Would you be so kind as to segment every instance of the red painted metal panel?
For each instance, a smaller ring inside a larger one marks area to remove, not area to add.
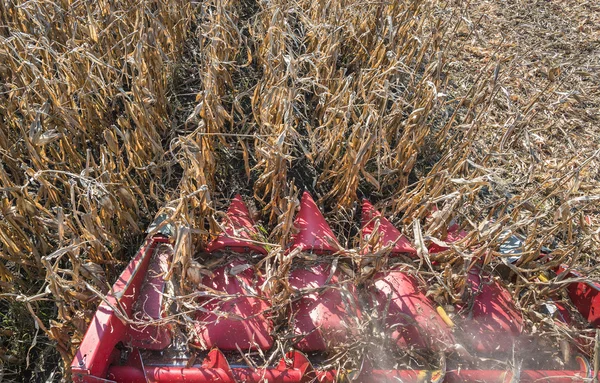
[[[241,260],[234,260],[226,266],[221,267],[214,271],[212,277],[206,276],[202,279],[202,284],[218,292],[226,293],[226,297],[203,299],[205,311],[198,311],[196,320],[203,322],[196,326],[198,338],[194,342],[196,346],[202,349],[210,349],[216,346],[222,350],[236,350],[238,346],[243,349],[271,349],[273,340],[270,334],[273,329],[272,321],[265,313],[270,307],[267,298],[263,296],[259,287],[264,282],[261,277],[256,276],[251,265],[234,275],[231,274],[232,270],[241,269],[247,264]]]
[[[143,369],[138,366],[112,366],[108,375],[110,379],[120,382],[229,382],[278,382],[282,383],[289,382],[313,382],[316,376],[308,359],[302,354],[296,351],[288,352],[276,368],[259,369],[245,368],[231,368],[223,354],[218,349],[212,349],[200,367],[149,366]],[[323,377],[331,374],[324,373]]]
[[[377,226],[379,235],[379,246],[387,246],[395,242],[391,252],[392,255],[406,254],[416,258],[417,252],[406,237],[401,234],[399,230],[395,227],[384,217],[373,206],[367,199],[363,200],[361,221],[362,227],[362,233],[363,237],[371,236]]]
[[[236,350],[238,346],[243,349],[268,349],[272,347],[273,340],[270,334],[273,327],[271,320],[262,314],[271,307],[265,297],[259,297],[261,293],[259,286],[263,282],[262,278],[256,277],[252,265],[233,276],[231,270],[242,268],[247,264],[241,260],[234,260],[226,266],[217,269],[211,277],[205,276],[201,283],[217,292],[227,293],[228,297],[220,298],[203,299],[205,311],[199,311],[196,318],[200,323],[196,325],[197,338],[194,342],[197,347],[204,349],[218,347],[223,350]],[[211,253],[228,250],[240,253],[252,253],[267,254],[266,249],[250,241],[256,239],[257,233],[249,213],[239,193],[231,203],[227,212],[227,217],[224,223],[224,233],[208,244],[206,250]]]
[[[344,288],[348,293],[345,301],[340,291],[338,271],[332,274],[330,282],[326,284],[331,272],[330,266],[321,263],[314,266],[309,270],[297,269],[291,272],[289,282],[292,288],[298,291],[309,289],[313,290],[292,303],[291,312],[291,326],[295,335],[306,334],[295,346],[302,351],[324,351],[329,349],[333,346],[348,344],[349,339],[352,335],[352,328],[355,328],[354,319],[361,316],[357,308],[357,297],[355,287],[350,283],[344,284]]]
[[[404,348],[408,345],[420,349],[427,349],[439,351],[451,346],[455,343],[451,330],[438,314],[430,300],[420,291],[417,281],[412,277],[398,270],[394,270],[389,272],[376,275],[374,284],[371,289],[375,311],[383,314],[387,311],[387,316],[383,319],[385,327],[392,339],[400,348]]]
[[[292,383],[309,382],[303,376],[300,370],[292,369],[281,371],[273,369],[257,370],[238,368],[232,370],[233,377],[228,376],[223,369],[210,368],[156,367],[146,367],[145,371],[148,381],[144,377],[144,372],[136,368],[124,366],[111,367],[109,377],[116,382],[130,382],[134,383],[151,382],[170,382],[206,383],[219,382],[224,383],[247,382],[262,383],[260,382]]]
[[[559,322],[567,325],[571,325],[573,321],[572,322],[572,317],[570,312],[569,311],[566,306],[558,302],[553,302],[552,304],[556,307],[557,313],[555,317],[555,320]]]
[[[109,378],[117,382],[166,382],[170,383],[181,382],[213,382],[234,383],[236,382],[232,377],[228,376],[225,370],[212,368],[195,368],[173,367],[169,366],[161,367],[145,367],[143,371],[137,368],[126,366],[115,366],[110,369]]]
[[[292,238],[292,244],[291,248],[299,248],[303,251],[310,251],[316,254],[337,252],[340,247],[336,238],[313,199],[308,192],[304,192],[301,199],[300,209],[295,220],[294,225],[298,231]]]
[[[168,264],[167,252],[156,252],[157,244],[169,240],[159,237],[148,239],[115,284],[106,302],[100,305],[72,364],[74,381],[97,382],[107,378],[120,382],[313,382],[333,382],[338,378],[336,370],[314,370],[307,358],[299,352],[290,352],[274,369],[230,368],[224,355],[216,349],[211,350],[201,367],[168,366],[169,360],[163,365],[144,365],[141,354],[132,354],[127,365],[119,365],[120,350],[114,346],[121,341],[129,346],[161,349],[170,342],[168,327],[143,327],[129,328],[117,316],[112,307],[120,307],[127,316],[142,312],[150,318],[160,319],[162,305],[160,292],[164,286],[161,275]],[[211,277],[205,277],[201,282],[215,292],[222,292],[227,296],[204,301],[207,312],[198,312],[197,319],[207,323],[198,326],[199,346],[207,348],[217,347],[228,350],[271,347],[273,325],[267,313],[271,306],[258,288],[263,282],[252,267],[239,258],[216,270]],[[301,336],[296,347],[305,351],[327,351],[331,346],[340,347],[351,342],[356,328],[354,319],[361,316],[355,287],[350,282],[340,286],[341,272],[332,273],[330,265],[319,263],[308,270],[296,269],[289,275],[291,288],[306,294],[291,304],[291,325],[295,334]],[[419,349],[443,351],[445,345],[454,343],[452,334],[414,279],[398,270],[377,274],[369,291],[372,295],[374,308],[380,312],[388,311],[385,321],[394,342],[401,346],[408,344]],[[467,276],[467,289],[471,298],[462,310],[466,317],[461,326],[473,348],[483,353],[509,352],[523,329],[523,320],[508,291],[488,275],[474,269]],[[345,372],[358,382],[442,382],[506,382],[517,379],[522,382],[583,382],[590,378],[589,368],[582,364],[581,371],[561,370],[522,370],[518,377],[505,370],[448,370],[443,376],[439,371],[381,370],[363,367],[363,371]],[[318,253],[336,252],[339,248],[335,237],[311,197],[305,192],[296,221],[298,232],[291,247]],[[255,252],[265,254],[263,247],[253,248],[254,228],[246,207],[239,196],[231,204],[225,224],[225,233],[210,245],[210,251]],[[572,301],[594,326],[600,325],[598,285],[586,283],[573,283],[567,287]],[[402,239],[401,234],[366,202],[363,217],[363,235],[372,234],[378,218],[383,241]],[[448,241],[456,240],[464,235],[456,226],[450,230]],[[399,240],[393,251],[408,253],[407,243]],[[157,343],[148,347],[145,342],[153,338]],[[227,317],[218,317],[217,311],[226,313]]]
[[[102,303],[94,316],[71,365],[73,381],[85,381],[87,375],[99,377],[105,377],[113,354],[114,348],[117,343],[124,340],[127,330],[127,326],[117,316],[112,307],[119,307],[126,315],[131,316],[133,302],[137,299],[149,262],[157,243],[169,241],[165,238],[154,237],[148,239],[120,276],[107,296],[107,302]]]
[[[238,193],[232,201],[227,211],[226,218],[222,224],[224,232],[206,246],[206,252],[224,251],[228,250],[240,253],[246,253],[253,252],[259,254],[266,254],[267,252],[264,247],[251,241],[257,240],[257,232],[249,212],[240,195]]]
[[[600,328],[600,284],[587,282],[575,282],[568,285],[568,294],[571,301],[582,315],[587,319],[591,326],[596,328]],[[568,277],[569,278],[581,278],[582,275],[574,271],[570,271]],[[566,267],[565,266],[561,266],[558,271],[559,273],[564,271]]]
[[[452,243],[460,240],[464,238],[467,234],[464,230],[460,230],[460,225],[454,224],[448,228],[447,232],[447,236],[443,241],[447,243]],[[428,252],[432,254],[448,250],[448,247],[439,245],[434,243],[431,243],[428,248]]]
[[[232,371],[237,382],[297,382],[315,382],[316,375],[309,360],[301,353],[297,351],[291,351],[286,354],[285,358],[281,359],[279,364],[275,369],[271,368],[265,369],[256,369],[234,368]]]
[[[511,351],[518,337],[523,332],[523,319],[509,292],[490,276],[483,273],[479,270],[475,269],[470,271],[467,277],[467,290],[470,296],[463,313],[466,317],[461,324],[463,332],[467,339],[476,350],[483,353],[491,353],[500,352],[507,353]]]
[[[169,326],[164,324],[152,324],[151,321],[159,320],[164,316],[163,299],[163,294],[166,283],[164,277],[168,271],[169,263],[171,256],[170,248],[161,248],[159,247],[153,256],[148,267],[145,280],[141,289],[140,295],[134,305],[134,310],[133,319],[137,321],[146,323],[138,325],[130,325],[128,333],[131,339],[132,346],[147,349],[161,350],[167,347],[171,342],[171,334]]]
[[[418,370],[378,370],[366,371],[356,375],[352,381],[357,382],[385,382],[422,383],[426,382],[467,383],[508,383],[515,381],[526,383],[583,383],[591,381],[589,372],[577,370],[522,370],[517,378],[510,370],[448,370],[443,376],[440,371]],[[338,381],[335,371],[316,371],[313,377],[308,377],[298,369],[281,370],[275,369],[254,370],[239,368],[232,368],[233,380],[224,369],[214,368],[151,367],[145,367],[145,372],[149,382],[161,383],[166,382],[177,382],[200,383],[216,382],[229,383],[239,382],[258,383],[262,382],[285,383],[300,383],[317,381],[322,383]],[[122,366],[110,368],[109,378],[117,382],[146,382],[143,371],[133,367]]]

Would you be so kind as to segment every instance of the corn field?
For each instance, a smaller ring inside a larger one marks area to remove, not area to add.
[[[467,266],[480,259],[490,271],[507,265],[499,249],[509,232],[525,237],[523,255],[509,270],[519,276],[511,292],[526,314],[528,326],[551,333],[536,320],[537,301],[561,288],[560,279],[532,285],[532,277],[563,262],[593,279],[600,275],[597,257],[600,235],[600,6],[594,1],[511,1],[413,0],[367,1],[145,0],[140,1],[0,0],[0,381],[69,380],[69,364],[97,306],[138,247],[155,215],[165,213],[177,228],[174,274],[193,277],[194,255],[219,229],[219,216],[235,193],[243,194],[267,236],[274,279],[293,262],[280,255],[294,230],[292,223],[302,189],[314,195],[345,249],[362,250],[357,212],[362,198],[367,197],[420,249],[426,242],[443,243],[451,222],[457,222],[469,235],[430,260],[451,264],[431,287],[430,295],[445,301],[456,299],[446,288],[459,282]],[[552,250],[553,261],[541,266],[534,258],[544,246]],[[290,299],[274,286],[275,306]]]

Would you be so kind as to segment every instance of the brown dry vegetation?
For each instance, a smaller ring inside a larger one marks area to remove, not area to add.
[[[532,276],[533,258],[543,245],[552,249],[556,262],[563,261],[591,276],[598,275],[595,257],[599,239],[600,57],[600,8],[595,1],[485,1],[479,2],[412,0],[381,2],[351,1],[209,1],[198,3],[177,0],[83,2],[79,1],[0,1],[0,353],[0,370],[8,381],[67,373],[56,354],[68,364],[101,297],[139,244],[145,229],[161,207],[178,227],[176,264],[185,273],[195,252],[217,228],[213,215],[236,191],[252,197],[275,255],[288,240],[299,189],[309,189],[319,200],[343,246],[357,249],[357,201],[366,195],[413,240],[444,240],[446,226],[455,218],[470,235],[439,258],[460,266],[488,254],[481,249],[498,250],[504,230],[526,236],[525,257],[511,270],[520,276],[512,290],[526,312],[561,284],[539,285],[528,294],[519,294]],[[503,263],[502,257],[486,259],[489,269]],[[439,210],[426,219],[435,205]],[[465,271],[457,266],[455,276]]]

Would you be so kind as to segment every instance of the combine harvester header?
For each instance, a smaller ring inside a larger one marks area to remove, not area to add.
[[[174,255],[172,234],[167,231],[149,236],[112,288],[106,300],[99,307],[72,362],[72,377],[75,382],[321,382],[348,381],[371,382],[591,382],[594,374],[588,362],[593,353],[585,343],[576,339],[566,346],[573,357],[562,360],[548,356],[560,353],[556,345],[536,341],[535,335],[526,333],[524,319],[512,297],[503,284],[481,269],[474,267],[465,276],[464,288],[469,299],[454,308],[457,313],[451,318],[444,309],[425,294],[423,284],[409,264],[420,259],[411,242],[367,201],[363,202],[361,236],[370,246],[361,257],[367,265],[373,251],[387,245],[390,257],[378,259],[389,264],[358,285],[337,264],[334,255],[343,249],[310,195],[304,192],[295,222],[296,232],[284,254],[294,258],[285,283],[293,298],[278,316],[265,286],[264,260],[268,252],[256,239],[258,234],[248,211],[240,196],[233,198],[222,225],[224,231],[206,246],[203,258],[218,265],[202,274],[196,293],[197,310],[174,306],[169,298],[173,294],[166,279]],[[600,327],[600,298],[598,285],[573,281],[565,288],[571,304],[579,312],[571,312],[558,300],[552,305],[558,313],[552,320],[570,323],[572,315],[583,315],[591,327]],[[326,357],[355,346],[361,335],[373,330],[374,322],[383,335],[377,352],[364,351],[355,369],[335,368]],[[289,349],[278,351],[280,356],[265,367],[242,354],[265,355],[273,352],[281,333],[288,334]],[[447,242],[460,240],[464,235],[456,225],[449,228]],[[175,316],[191,332],[183,337],[168,316]],[[515,353],[526,356],[522,362],[509,367],[500,360],[511,360]],[[439,244],[429,246],[430,254],[448,250]],[[361,266],[347,264],[359,274]],[[427,363],[426,357],[435,359],[435,363]],[[309,257],[295,257],[299,252]]]

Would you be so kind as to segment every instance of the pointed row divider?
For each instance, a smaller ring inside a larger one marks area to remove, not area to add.
[[[135,301],[145,294],[142,283],[151,268],[151,261],[159,244],[169,243],[172,239],[162,233],[149,237],[114,285],[105,303],[101,304],[78,350],[72,365],[72,378],[76,383],[105,381],[124,382],[231,382],[287,382],[291,383],[318,382],[324,383],[337,381],[339,377],[336,370],[315,370],[305,354],[298,351],[289,351],[275,368],[258,369],[247,367],[231,367],[222,351],[216,348],[211,349],[201,366],[184,367],[162,363],[155,365],[143,363],[141,351],[134,347],[127,362],[122,363],[119,358],[124,356],[116,345],[120,342],[126,343],[131,341],[126,326],[117,316],[111,307],[119,305],[130,315]],[[373,368],[372,355],[364,355],[362,366],[356,371],[345,371],[357,382],[384,382],[401,381],[408,383],[428,381],[437,382],[510,381],[514,378],[527,383],[546,381],[557,383],[587,382],[598,379],[585,357],[575,356],[580,369],[520,370],[518,376],[513,376],[514,372],[503,369],[486,370],[450,369],[444,372],[424,370],[381,370]],[[496,339],[500,339],[508,332],[519,333],[522,328],[522,321],[509,293],[488,274],[475,267],[470,271],[467,283],[471,292],[475,293],[473,313],[474,318],[488,320],[486,331],[491,331]],[[216,239],[211,248],[211,252],[227,251],[266,253],[265,249],[255,243],[252,239],[256,232],[249,214],[240,197],[236,196],[228,212],[228,218],[224,225],[225,236]],[[319,228],[313,235],[302,234],[295,236],[293,248],[324,254],[340,250],[339,244],[309,195],[304,195],[305,212],[297,214],[306,222],[298,224],[310,228],[310,222],[316,223]],[[580,310],[589,309],[584,314],[593,326],[598,326],[597,305],[600,288],[597,284],[575,282],[568,288],[571,298]],[[372,218],[378,215],[369,203],[365,208]],[[391,229],[379,216],[379,227],[385,230]],[[571,270],[569,277],[581,277]],[[493,317],[502,316],[503,324]],[[390,236],[384,233],[381,237],[384,241]],[[495,328],[505,326],[511,327],[502,329],[496,332]],[[400,232],[385,231],[396,235]],[[307,214],[306,209],[310,212],[319,214]],[[495,341],[489,345],[499,344]]]
[[[235,276],[230,275],[230,269],[244,267],[245,263],[242,259],[231,259],[225,265],[214,270],[212,276],[203,276],[202,284],[216,290],[230,295],[240,295],[224,302],[215,299],[209,300],[203,298],[205,310],[196,312],[197,320],[195,346],[201,349],[208,349],[216,347],[226,351],[235,351],[239,348],[244,349],[258,349],[267,350],[271,348],[273,344],[271,333],[273,329],[273,323],[266,313],[272,307],[267,297],[260,298],[254,297],[254,293],[247,290],[249,286],[254,285],[257,293],[262,294],[259,287],[262,283],[262,278],[256,275],[252,267],[237,272]],[[249,212],[239,193],[231,202],[222,225],[223,232],[206,245],[206,251],[211,254],[230,252],[241,254],[253,254],[266,255],[268,251],[264,247],[256,243],[258,233]],[[224,317],[215,312],[227,313]]]
[[[294,346],[303,352],[317,352],[330,350],[334,347],[349,344],[356,331],[355,320],[361,316],[358,306],[358,295],[354,284],[340,281],[341,273],[337,270],[331,274],[331,264],[324,258],[318,258],[316,262],[308,268],[296,268],[289,274],[289,283],[295,291],[301,291],[307,289],[314,290],[291,303],[290,326],[294,334],[301,339]],[[304,192],[301,198],[300,209],[296,216],[294,223],[297,232],[292,238],[291,244],[287,252],[298,250],[311,253],[320,256],[339,252],[342,248],[312,197],[308,192]],[[343,283],[348,294],[344,296],[338,288],[325,288],[327,284],[337,284]],[[320,288],[324,288],[320,291],[313,291]]]
[[[429,298],[422,293],[416,280],[400,270],[390,270],[376,275],[370,289],[372,304],[376,307],[391,299],[392,305],[383,326],[394,328],[408,316],[416,319],[417,326],[408,323],[391,332],[392,340],[401,348],[409,346],[438,350],[443,348],[440,344],[454,344],[448,321],[444,319]],[[294,331],[301,339],[295,346],[302,351],[325,351],[335,343],[347,340],[353,335],[347,322],[349,316],[361,317],[360,310],[351,312],[338,289],[327,289],[320,293],[312,293],[292,303],[293,316],[290,323]],[[518,335],[522,326],[517,325],[523,321],[509,299],[511,295],[498,284],[491,285],[475,283],[474,276],[469,275],[469,285],[482,291],[474,297],[475,307],[479,308],[477,326],[473,326],[475,333],[466,335],[474,340],[489,337],[493,338],[501,334]],[[292,238],[288,252],[297,249],[319,255],[338,253],[341,247],[333,232],[309,193],[305,191],[301,197],[300,208],[294,222],[297,232]],[[227,249],[239,252],[252,252],[264,254],[265,249],[248,240],[256,236],[256,230],[240,195],[236,195],[229,207],[223,233],[206,246],[211,253]],[[378,246],[389,246],[393,244],[391,255],[396,256],[403,254],[416,258],[416,251],[407,238],[373,207],[369,200],[364,200],[362,206],[362,234],[366,241],[372,235],[378,234]],[[296,269],[290,275],[290,285],[297,290],[315,286],[323,287],[327,281],[338,283],[339,271],[331,276],[326,262],[317,262],[310,270]],[[261,337],[272,325],[263,328],[257,323],[252,324],[242,321],[242,328],[234,329],[236,333],[258,331]],[[248,313],[235,312],[243,317],[257,315],[264,305],[251,305]],[[234,345],[213,332],[212,337],[221,339],[218,343],[208,341],[209,345],[216,346],[223,342],[230,349]],[[349,292],[358,300],[355,285],[348,284]],[[268,348],[272,342],[267,336],[259,348]],[[489,349],[479,344],[473,344],[478,351],[485,352]],[[225,319],[220,321],[221,327],[229,321]],[[211,338],[204,331],[205,338]]]

